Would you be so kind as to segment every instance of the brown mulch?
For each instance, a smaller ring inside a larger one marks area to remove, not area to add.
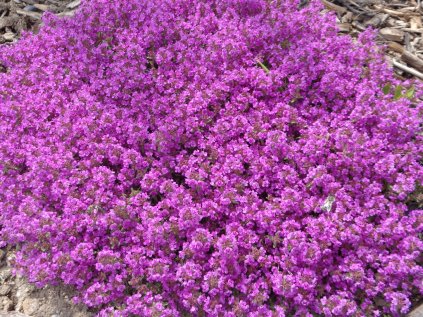
[[[376,40],[378,44],[386,46],[386,54],[388,62],[394,67],[395,73],[402,79],[417,78],[423,81],[423,0],[321,0],[325,5],[328,10],[336,12],[339,31],[341,33],[349,34],[354,37],[368,28],[377,29],[378,33]]]
[[[73,15],[75,11],[81,3],[81,0],[0,0],[0,44],[17,41],[20,35],[23,30],[29,30],[37,32],[41,22],[42,14],[47,11],[51,12],[60,16],[69,16]]]

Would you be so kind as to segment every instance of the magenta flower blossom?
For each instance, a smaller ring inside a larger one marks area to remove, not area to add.
[[[333,15],[322,15],[317,0],[299,11],[297,1],[241,0],[133,0],[119,1],[87,0],[74,18],[60,19],[48,14],[39,35],[26,34],[17,44],[0,49],[0,61],[8,70],[0,75],[0,235],[2,245],[17,245],[16,267],[38,286],[61,283],[74,286],[79,295],[74,299],[98,310],[98,316],[250,316],[401,316],[410,310],[411,298],[423,294],[423,269],[421,265],[423,212],[407,205],[407,197],[422,183],[421,150],[421,85],[414,84],[417,96],[394,98],[393,87],[413,85],[396,80],[373,43],[371,34],[366,32],[355,42],[347,36],[338,36]]]

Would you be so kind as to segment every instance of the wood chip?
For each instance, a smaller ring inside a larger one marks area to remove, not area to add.
[[[366,27],[364,25],[357,21],[353,21],[352,25],[354,28],[359,30],[360,31],[365,31],[366,29]]]
[[[404,51],[404,47],[398,43],[394,42],[388,42],[388,45],[389,49],[390,49],[395,52],[402,54]]]
[[[392,27],[396,26],[397,19],[391,18],[393,17],[389,17],[385,22],[385,26],[388,27]]]
[[[344,8],[328,1],[326,0],[321,0],[321,1],[325,6],[327,9],[335,11],[340,14],[345,14],[347,11],[348,10]]]
[[[44,11],[48,11],[49,9],[49,5],[41,4],[34,4],[33,6],[39,10]]]
[[[410,12],[414,13],[415,9],[416,9],[414,5],[414,7],[412,6],[408,6],[406,7],[405,7],[398,9],[398,11],[403,12],[405,13]]]
[[[423,60],[418,57],[410,52],[404,51],[402,55],[401,56],[401,60],[405,62],[409,65],[421,72],[423,72]]]
[[[378,14],[373,17],[364,24],[367,26],[379,27],[383,25],[389,16],[390,15],[386,14],[381,13],[383,14]]]
[[[414,50],[412,46],[411,45],[410,38],[410,34],[406,32],[405,31],[404,37],[404,41],[406,50],[410,52],[412,52]]]
[[[397,20],[395,24],[395,28],[398,28],[396,29],[401,28],[401,29],[404,28],[409,27],[409,23],[405,22],[406,21]]]
[[[403,31],[392,28],[384,28],[379,31],[379,32],[386,40],[398,42],[402,42],[404,38],[404,33]]]
[[[15,15],[13,16],[5,17],[0,19],[0,29],[10,26],[14,25],[19,19],[19,17]]]
[[[62,12],[57,14],[57,16],[61,17],[65,17],[67,16],[69,17],[74,15],[76,10],[71,10],[73,11],[68,11]]]
[[[418,29],[423,28],[422,21],[422,19],[423,18],[414,16],[410,18],[410,28],[413,29]]]
[[[412,42],[413,47],[415,48],[419,48],[420,47],[419,43],[420,45],[420,37],[416,37]]]
[[[37,19],[41,19],[42,15],[40,13],[36,12],[27,11],[19,9],[17,9],[16,12],[17,14],[31,17]]]
[[[78,7],[81,3],[81,0],[75,0],[66,5],[67,8],[70,9],[74,9]]]
[[[353,20],[353,14],[352,12],[348,12],[342,16],[341,21],[343,23],[351,23]]]
[[[402,17],[407,17],[416,16],[420,16],[420,14],[416,12],[402,12],[389,9],[387,9],[381,6],[375,6],[376,9],[380,10],[385,13],[391,15],[389,16]]]
[[[402,28],[402,30],[407,32],[418,33],[422,34],[423,32],[423,28],[418,29],[406,28]]]
[[[420,72],[412,68],[406,66],[400,63],[395,60],[392,60],[392,64],[396,67],[406,72],[423,80],[423,73]]]
[[[351,24],[349,23],[338,23],[337,25],[338,27],[340,32],[350,32],[351,30]]]

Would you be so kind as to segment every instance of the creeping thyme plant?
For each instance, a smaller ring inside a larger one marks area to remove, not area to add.
[[[0,207],[1,245],[16,246],[16,268],[38,286],[61,283],[73,286],[79,295],[74,299],[96,309],[99,316],[224,316],[404,316],[410,309],[412,299],[423,295],[421,260],[423,212],[407,206],[407,198],[422,181],[421,152],[421,90],[418,84],[398,82],[373,44],[371,33],[366,32],[355,42],[347,36],[338,36],[333,15],[323,13],[317,0],[299,11],[297,0],[90,0],[73,18],[61,19],[47,14],[39,35],[26,34],[17,44],[0,49],[0,61],[8,71],[0,75]],[[404,85],[403,96],[397,92]]]

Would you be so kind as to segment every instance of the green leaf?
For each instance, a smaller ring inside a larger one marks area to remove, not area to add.
[[[413,85],[411,88],[407,90],[405,94],[406,98],[411,99],[414,97],[415,92],[415,88]]]
[[[270,70],[265,66],[267,65],[264,65],[261,61],[257,60],[257,62],[266,73],[269,74],[270,72]]]
[[[390,92],[392,85],[389,83],[385,85],[382,90],[384,91],[382,92],[386,95]]]
[[[394,100],[398,100],[402,97],[402,93],[403,87],[400,85],[395,88],[394,96]]]

